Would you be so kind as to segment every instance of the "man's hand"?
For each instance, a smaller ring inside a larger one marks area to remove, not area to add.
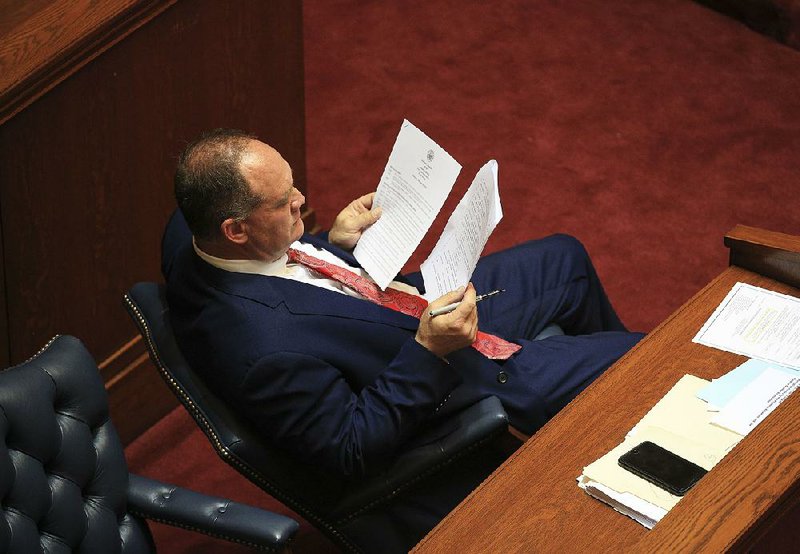
[[[364,231],[378,220],[381,214],[381,208],[371,209],[375,193],[374,192],[356,199],[338,214],[329,233],[328,239],[330,243],[349,251],[354,248]]]
[[[470,345],[474,342],[478,329],[478,318],[476,306],[476,292],[471,282],[467,287],[446,294],[429,304],[428,308],[424,311],[420,319],[420,324],[415,338],[417,342],[439,357],[443,357],[452,352]],[[434,317],[429,316],[431,310],[457,301],[461,304],[452,312]]]

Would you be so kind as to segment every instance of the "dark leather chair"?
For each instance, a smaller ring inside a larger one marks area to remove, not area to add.
[[[107,394],[94,360],[79,340],[68,335],[55,338],[30,360],[0,373],[0,493],[2,500],[0,519],[0,552],[12,554],[46,553],[155,553],[155,545],[144,518],[175,525],[265,550],[282,551],[298,528],[297,521],[267,511],[194,492],[128,473],[122,446],[108,414]]]
[[[269,444],[242,421],[207,387],[186,362],[178,347],[171,329],[163,284],[144,282],[135,285],[124,298],[126,307],[142,334],[152,359],[165,381],[206,435],[221,458],[254,483],[304,517],[345,550],[357,552],[364,547],[353,539],[354,529],[361,531],[369,525],[369,511],[390,502],[410,487],[421,484],[426,478],[437,479],[435,473],[454,461],[502,435],[507,435],[508,418],[498,398],[489,397],[441,423],[440,427],[422,435],[381,474],[342,486],[341,480],[332,479],[311,465],[300,464],[278,448]]]

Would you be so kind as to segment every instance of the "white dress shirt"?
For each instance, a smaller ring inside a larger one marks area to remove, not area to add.
[[[321,275],[298,263],[288,263],[287,253],[274,262],[266,262],[258,260],[234,260],[215,257],[202,251],[193,239],[193,245],[196,252],[201,259],[213,266],[226,271],[232,272],[256,274],[285,278],[309,284],[359,298],[364,298],[360,294],[337,281]],[[317,248],[310,244],[295,241],[290,247],[348,270],[361,276],[370,279],[369,275],[362,268],[354,267],[327,250]],[[419,290],[408,284],[392,280],[389,287],[420,296]]]

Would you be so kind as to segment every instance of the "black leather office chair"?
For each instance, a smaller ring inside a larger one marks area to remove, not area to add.
[[[401,454],[385,473],[342,487],[340,480],[334,480],[310,465],[300,464],[279,449],[269,445],[207,388],[187,364],[178,347],[170,326],[163,285],[146,282],[137,284],[125,295],[124,302],[144,338],[152,359],[164,379],[210,440],[219,456],[247,478],[300,514],[345,550],[358,551],[362,548],[352,537],[352,530],[360,526],[359,518],[382,504],[387,503],[413,485],[417,484],[460,457],[505,433],[508,427],[508,418],[498,399],[494,397],[487,398],[442,423],[442,427],[416,439],[414,447]]]
[[[0,372],[0,495],[3,501],[0,516],[0,552],[12,554],[49,553],[143,553],[156,552],[152,537],[143,517],[186,528],[263,550],[283,551],[298,527],[297,522],[287,517],[220,498],[212,497],[128,473],[122,446],[108,414],[107,394],[93,358],[77,338],[59,335],[27,362]]]

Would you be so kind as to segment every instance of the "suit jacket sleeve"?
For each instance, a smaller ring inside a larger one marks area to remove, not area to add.
[[[381,467],[396,454],[398,447],[431,419],[447,396],[461,381],[458,373],[411,338],[374,382],[356,393],[339,370],[314,357],[299,353],[274,353],[260,358],[250,369],[241,385],[241,396],[247,411],[260,428],[267,429],[277,443],[301,455],[303,459],[319,463],[345,476],[359,477]]]

